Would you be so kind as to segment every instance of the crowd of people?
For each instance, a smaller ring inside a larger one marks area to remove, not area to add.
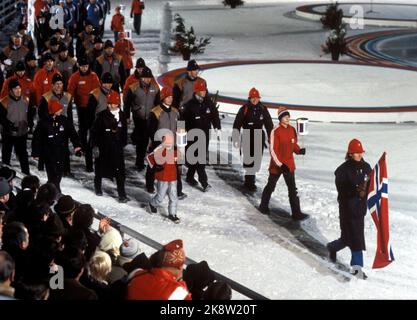
[[[126,176],[124,150],[130,139],[136,147],[135,169],[145,172],[146,190],[153,195],[149,202],[149,211],[156,214],[165,197],[169,197],[168,218],[178,224],[177,202],[187,197],[183,190],[176,136],[180,120],[185,122],[185,133],[197,129],[204,133],[204,150],[207,155],[211,131],[220,137],[221,123],[215,99],[208,93],[207,82],[199,76],[200,67],[194,59],[188,62],[185,76],[176,81],[173,86],[160,88],[151,71],[142,58],[132,61],[136,49],[124,30],[125,20],[118,5],[111,22],[114,40],[102,40],[106,16],[110,11],[110,1],[35,0],[35,40],[26,31],[28,26],[22,23],[0,55],[2,70],[0,74],[0,122],[2,129],[2,163],[0,183],[0,228],[1,242],[0,261],[0,295],[26,299],[179,299],[231,298],[231,289],[227,284],[215,281],[207,263],[189,265],[183,275],[185,256],[182,242],[178,240],[171,242],[148,258],[144,253],[139,254],[135,241],[124,241],[118,231],[110,226],[107,219],[101,220],[98,231],[92,231],[94,209],[88,204],[80,205],[61,191],[62,176],[72,176],[70,140],[75,156],[85,156],[85,172],[94,172],[94,188],[97,196],[102,196],[102,178],[115,179],[120,203],[129,201],[125,189]],[[256,191],[256,173],[260,168],[260,163],[252,160],[257,155],[261,157],[268,141],[271,158],[268,182],[263,191],[259,211],[268,215],[270,198],[281,175],[287,184],[292,217],[296,222],[310,217],[301,211],[295,180],[294,153],[304,155],[307,151],[297,145],[297,131],[290,124],[290,111],[282,107],[278,111],[278,125],[274,127],[269,111],[261,102],[260,92],[253,87],[248,94],[248,101],[241,107],[234,121],[233,145],[243,153],[243,165],[246,172],[243,186],[248,193]],[[363,215],[350,216],[356,207],[343,206],[343,201],[359,200],[362,212],[367,184],[360,183],[371,168],[362,160],[363,149],[355,146],[348,149],[347,163],[352,164],[336,171],[343,228],[342,237],[328,246],[331,259],[335,260],[337,251],[347,246],[352,249],[352,265],[363,265],[364,239],[353,236],[363,232]],[[206,161],[197,155],[198,161],[184,160],[188,170],[184,181],[206,193],[211,188],[206,171]],[[14,149],[24,177],[19,191],[15,196],[12,189],[15,172],[11,167],[11,156]],[[143,2],[132,0],[131,15],[135,20],[135,31],[139,35]],[[50,8],[58,4],[64,15],[64,25],[53,30],[49,21],[54,18]],[[48,181],[42,185],[36,176],[31,175],[29,155],[37,162],[38,170],[46,170]],[[52,289],[51,282],[60,269],[64,270],[63,289]],[[249,148],[241,148],[241,137],[249,131]],[[184,153],[197,142],[198,137],[189,137]],[[263,131],[260,140],[255,138],[257,129]],[[33,138],[28,148],[29,136]],[[74,108],[77,116],[74,122]]]

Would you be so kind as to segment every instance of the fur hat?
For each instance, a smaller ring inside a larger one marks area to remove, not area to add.
[[[9,182],[13,180],[16,176],[16,171],[6,166],[4,166],[0,168],[0,177],[4,178],[5,179]]]
[[[187,65],[187,71],[199,70],[200,68],[196,61],[194,60],[190,60]]]
[[[19,86],[20,86],[20,84],[18,80],[17,79],[14,79],[10,80],[10,81],[8,85],[8,89],[11,90]]]
[[[0,196],[4,196],[8,194],[12,191],[12,189],[9,183],[5,178],[1,177],[0,180]]]

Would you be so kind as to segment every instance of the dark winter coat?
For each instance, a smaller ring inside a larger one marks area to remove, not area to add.
[[[365,250],[364,224],[364,220],[367,210],[366,197],[361,199],[357,190],[357,186],[363,184],[366,174],[368,177],[371,170],[370,165],[364,161],[356,161],[349,159],[337,168],[335,172],[336,179],[335,180],[336,186],[338,193],[339,211],[339,215],[342,241],[353,251]]]
[[[74,147],[74,148],[81,147],[80,141],[77,133],[73,125],[67,117],[61,115],[54,118],[50,116],[44,119],[40,119],[34,133],[32,144],[32,157],[41,157],[45,162],[45,164],[49,164],[55,166],[59,172],[64,169],[63,168],[64,161],[69,149],[68,144],[70,139]]]
[[[267,132],[268,138],[273,128],[273,123],[270,114],[268,110],[263,104],[259,103],[257,105],[253,105],[253,104],[249,102],[240,108],[237,114],[233,125],[233,129],[241,130],[242,129],[250,130],[250,142],[252,147],[254,140],[254,135],[255,129],[262,129],[262,146],[264,147],[266,139],[263,129],[264,126]],[[239,136],[234,132],[233,141],[238,141]]]
[[[200,129],[205,132],[208,140],[209,134],[209,130],[212,128],[217,129],[221,129],[221,125],[218,111],[207,94],[205,98],[201,101],[197,99],[194,94],[192,99],[184,105],[184,109],[183,118],[185,122],[186,130],[189,131],[193,129]]]
[[[102,177],[109,178],[114,178],[117,171],[124,175],[125,170],[124,155],[124,148],[127,144],[127,125],[126,118],[123,112],[119,110],[119,121],[113,116],[109,109],[108,109],[98,114],[92,129],[92,143],[94,147],[98,147],[99,151],[99,156],[96,165]]]
[[[72,300],[97,300],[98,298],[96,293],[92,290],[87,288],[75,280],[73,279],[64,279],[64,289],[59,289],[51,290],[49,300],[55,301]]]

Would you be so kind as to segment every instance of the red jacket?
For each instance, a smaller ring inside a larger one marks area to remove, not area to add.
[[[131,9],[131,15],[134,14],[142,14],[143,11],[142,6],[145,4],[142,1],[138,0],[132,0]]]
[[[62,75],[61,74],[56,68],[53,68],[49,73],[46,69],[46,67],[44,67],[38,71],[37,72],[34,77],[33,84],[34,82],[35,96],[35,101],[36,105],[39,105],[42,95],[47,92],[51,90],[52,86],[52,77],[56,74]]]
[[[114,15],[113,15],[111,23],[111,30],[115,32],[124,32],[124,25],[125,23],[123,14],[117,13]]]
[[[287,165],[291,172],[295,172],[295,164],[293,156],[293,153],[299,154],[300,148],[297,143],[297,134],[295,128],[290,125],[286,126],[280,124],[271,131],[270,140],[270,149],[271,159],[269,169],[270,174],[277,174],[281,172],[279,168],[283,163]]]
[[[133,44],[130,40],[126,39],[121,39],[116,42],[114,50],[115,53],[121,55],[124,67],[129,70],[133,68],[133,63],[132,58],[135,54],[135,49]]]
[[[178,281],[172,273],[166,270],[158,268],[155,268],[150,270],[140,270],[135,273],[129,282],[126,296],[127,300],[191,300],[191,296],[188,290],[186,283],[183,281]]]
[[[147,156],[147,160],[152,169],[156,164],[164,167],[163,169],[155,172],[155,179],[159,181],[171,182],[177,180],[177,157],[178,155],[177,150],[172,149],[170,150],[165,149],[161,144],[151,153]]]
[[[19,78],[15,73],[14,75],[8,78],[4,81],[2,90],[0,95],[0,99],[1,99],[8,95],[9,89],[8,90],[9,83],[11,80],[16,79],[18,80],[22,90],[22,94],[27,97],[33,102],[34,102],[35,96],[35,91],[32,80],[25,74],[22,78]]]
[[[87,75],[81,75],[79,70],[75,73],[69,78],[68,87],[68,91],[74,98],[75,104],[79,107],[87,107],[89,98],[89,93],[100,86],[100,82],[95,72],[90,71]]]

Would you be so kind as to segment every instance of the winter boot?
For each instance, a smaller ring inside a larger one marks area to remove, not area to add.
[[[295,214],[292,214],[292,219],[296,221],[301,221],[306,219],[310,217],[309,216],[308,214],[301,213],[303,212],[299,212]]]
[[[148,203],[149,207],[151,213],[157,213],[157,208],[153,206],[152,205],[150,202]]]
[[[210,190],[211,189],[211,185],[207,183],[203,185],[202,184],[203,192],[206,192]]]
[[[198,181],[193,178],[191,178],[187,177],[186,180],[187,183],[192,186],[196,186],[198,185]]]
[[[180,220],[176,215],[168,215],[168,219],[169,219],[175,223],[177,224],[181,221]]]
[[[130,199],[126,196],[119,196],[119,201],[118,199],[119,203],[127,203],[129,200]]]
[[[258,207],[258,209],[262,214],[269,215],[270,213],[270,212],[269,208],[261,205]]]
[[[186,198],[187,198],[187,194],[186,194],[181,191],[180,193],[179,191],[177,195],[178,199],[178,200],[182,200]]]

